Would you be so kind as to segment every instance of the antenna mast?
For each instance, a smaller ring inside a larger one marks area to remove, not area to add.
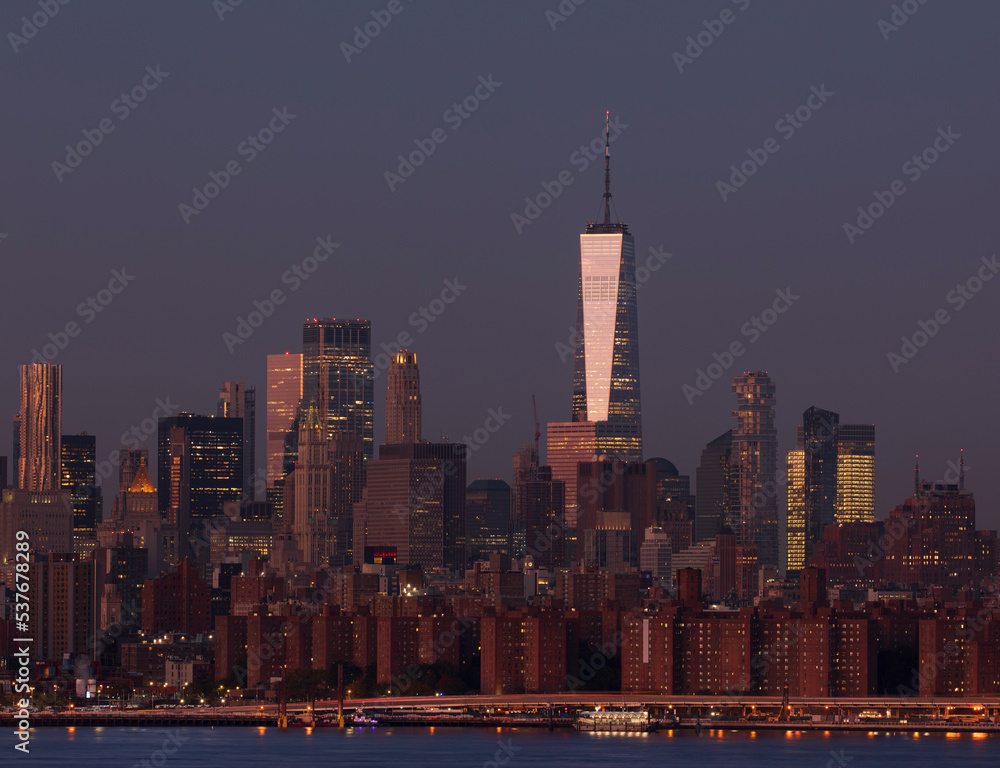
[[[609,138],[609,111],[606,111],[606,134],[605,157],[605,164],[604,225],[605,228],[610,228],[611,224],[611,203],[610,180],[610,161]]]

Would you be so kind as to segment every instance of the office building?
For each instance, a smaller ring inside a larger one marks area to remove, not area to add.
[[[732,453],[733,431],[729,430],[708,443],[702,452],[699,466],[696,471],[696,497],[695,538],[697,542],[713,541],[716,534],[724,527],[733,527],[734,523],[735,492]]]
[[[576,486],[577,466],[580,462],[589,462],[597,459],[597,423],[583,421],[581,422],[556,422],[547,424],[546,449],[546,464],[551,467],[553,479],[563,481],[566,485],[566,524],[572,539],[575,535],[577,521],[577,490]]]
[[[324,392],[328,437],[337,432],[352,432],[360,436],[364,443],[366,460],[371,461],[374,457],[374,368],[371,357],[371,323],[366,320],[341,320],[328,318],[314,319],[303,322],[303,408],[314,406],[320,411],[321,386]]]
[[[96,524],[102,517],[101,502],[101,490],[96,483],[96,437],[85,433],[77,435],[61,435],[61,488],[70,493],[74,514],[74,538],[78,547],[82,541],[94,540]]]
[[[365,546],[396,550],[399,565],[420,566],[427,572],[434,570],[464,571],[466,560],[466,445],[459,443],[424,443],[382,446],[378,460],[368,463],[367,484],[362,501],[355,505],[353,555],[354,565],[363,565]]]
[[[797,447],[787,452],[786,474],[787,478],[786,497],[787,512],[786,517],[786,571],[798,571],[805,567],[808,561],[806,555],[806,510],[805,487],[805,453],[802,443],[800,426]]]
[[[224,502],[241,499],[243,487],[243,451],[244,427],[242,419],[205,416],[183,413],[158,420],[158,475],[157,488],[160,510],[165,512],[167,521],[183,535],[204,520],[222,514]]]
[[[589,223],[580,238],[580,249],[572,408],[572,422],[601,422],[606,426],[598,435],[597,454],[626,460],[642,461],[642,442],[638,324],[635,277],[635,243],[627,224],[614,220],[610,187],[610,150],[606,141],[605,154],[605,189],[602,221]]]
[[[69,492],[61,490],[50,492],[35,492],[14,488],[9,488],[0,492],[0,565],[14,563],[18,531],[27,532],[32,554],[59,553],[69,553],[73,551],[73,509]]]
[[[525,541],[525,558],[531,560],[536,567],[552,570],[565,566],[565,491],[566,485],[563,481],[554,479],[550,467],[544,466],[538,468],[536,476],[520,483],[516,487],[518,509],[524,511]]]
[[[386,424],[385,444],[401,444],[422,441],[420,381],[416,355],[405,350],[392,355],[387,377],[386,408],[385,412]]]
[[[294,457],[289,461],[286,451],[289,434],[292,430],[299,404],[302,398],[302,353],[287,353],[268,355],[266,381],[267,390],[266,411],[266,452],[267,456],[266,483],[269,490],[285,473],[285,465],[294,461]]]
[[[216,416],[226,418],[238,418],[243,420],[243,498],[250,500],[255,500],[255,477],[257,472],[256,459],[256,433],[255,388],[246,386],[243,382],[230,382],[221,384]]]
[[[835,518],[838,523],[858,522],[871,523],[875,521],[875,424],[845,425],[838,426],[836,439],[837,465],[837,486],[835,508]]]
[[[478,479],[470,484],[466,491],[466,533],[469,541],[470,563],[488,559],[493,552],[509,553],[511,546],[511,527],[512,489],[503,479]]]

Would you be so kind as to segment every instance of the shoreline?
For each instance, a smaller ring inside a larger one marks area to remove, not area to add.
[[[698,723],[686,719],[679,723],[654,722],[651,731],[688,731],[692,732],[739,731],[803,732],[808,731],[894,733],[965,733],[1000,737],[1000,724],[982,723],[924,723],[876,722],[864,723],[798,722],[784,723],[731,720],[711,720]],[[237,727],[278,728],[277,716],[248,715],[208,716],[203,715],[115,714],[36,715],[32,719],[31,728],[108,727]],[[407,716],[380,720],[376,725],[347,723],[344,728],[425,728],[430,727],[502,729],[530,728],[565,731],[572,730],[574,721],[568,718],[550,720],[541,718],[419,718]],[[287,730],[322,729],[337,729],[336,723],[308,726],[303,723],[291,723]],[[0,727],[15,727],[14,717],[0,715]],[[599,730],[585,732],[605,734],[627,733],[622,731]]]

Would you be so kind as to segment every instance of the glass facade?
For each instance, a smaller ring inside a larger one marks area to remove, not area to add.
[[[99,521],[100,503],[99,489],[96,484],[96,436],[84,434],[77,435],[62,435],[61,440],[61,488],[70,491],[74,522],[74,534],[76,538],[93,538],[95,534],[95,524]]]
[[[811,556],[813,545],[822,539],[825,528],[835,521],[835,506],[838,482],[836,437],[839,423],[839,414],[810,406],[803,414],[802,428],[805,468],[805,521],[806,533],[805,556],[806,562]]]
[[[578,277],[578,300],[574,364],[573,421],[604,423],[598,431],[598,453],[639,462],[642,458],[642,445],[634,239],[624,223],[591,224],[580,238],[580,267]]]
[[[837,486],[835,516],[837,522],[875,522],[874,478],[875,466],[875,425],[839,425],[836,442],[837,456]]]
[[[256,421],[255,388],[246,386],[243,382],[222,382],[216,416],[231,418],[242,418],[244,425],[243,468],[244,497],[249,500],[256,499],[255,478],[257,472],[256,461]]]
[[[371,323],[366,320],[342,320],[327,318],[317,319],[305,320],[303,328],[302,388],[304,409],[314,405],[321,414],[324,410],[320,405],[321,391],[326,399],[327,428],[330,438],[336,433],[352,432],[362,437],[366,459],[370,461],[374,458],[374,368],[371,357]],[[325,369],[322,384],[321,373]]]
[[[502,479],[478,479],[469,485],[466,492],[466,532],[469,542],[470,562],[488,559],[493,552],[511,553],[511,530],[512,488]]]
[[[17,461],[15,468],[17,475],[17,487],[28,491],[50,492],[60,489],[62,372],[61,365],[47,363],[33,363],[20,366],[20,401]]]
[[[733,475],[732,453],[733,431],[729,430],[708,443],[702,453],[699,466],[696,471],[695,524],[695,542],[714,541],[716,534],[726,526],[734,531],[738,528],[738,521],[733,521],[733,509],[735,505]]]
[[[734,514],[738,511],[740,545],[757,545],[759,566],[778,569],[780,563],[779,550],[776,472],[777,441],[774,423],[775,386],[765,371],[747,372],[735,378],[731,391],[737,395],[737,409],[733,412],[738,424],[733,432],[732,456],[736,493]]]
[[[222,513],[225,501],[239,501],[242,495],[243,475],[243,419],[202,416],[183,413],[173,417],[161,418],[158,425],[158,489],[160,510],[168,510],[169,521],[181,527]]]
[[[786,528],[786,570],[791,571],[798,571],[806,566],[805,502],[805,451],[800,447],[787,452],[787,505]]]

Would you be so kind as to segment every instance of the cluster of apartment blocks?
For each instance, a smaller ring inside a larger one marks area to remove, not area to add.
[[[488,581],[486,590],[470,589],[471,594],[409,597],[381,595],[371,575],[339,574],[322,590],[328,601],[313,603],[306,588],[296,597],[267,589],[271,604],[258,603],[249,614],[217,617],[215,628],[215,677],[221,681],[234,674],[250,688],[282,676],[282,669],[328,669],[337,664],[376,668],[376,680],[394,695],[406,695],[416,666],[444,661],[463,673],[479,667],[482,694],[549,693],[577,690],[605,667],[620,669],[621,691],[682,694],[782,696],[786,686],[791,697],[940,696],[956,697],[1000,694],[1000,605],[988,606],[964,593],[947,601],[893,599],[865,604],[827,598],[823,570],[804,569],[798,604],[785,606],[773,600],[734,610],[703,607],[700,571],[686,569],[678,572],[678,596],[672,600],[642,600],[644,588],[637,574],[560,573],[553,596],[534,600],[532,605],[499,595],[499,579]],[[349,589],[358,601],[343,610],[338,603]],[[913,659],[913,668],[899,675],[898,659]]]

